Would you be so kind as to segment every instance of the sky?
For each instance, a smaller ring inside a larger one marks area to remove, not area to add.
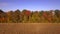
[[[25,9],[34,11],[39,10],[52,10],[59,9],[60,11],[60,0],[0,0],[0,9],[5,10],[3,11],[13,10],[17,10],[17,9],[21,10]]]

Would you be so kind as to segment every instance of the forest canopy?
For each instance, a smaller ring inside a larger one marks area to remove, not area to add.
[[[0,9],[0,23],[60,23],[60,10],[55,10],[43,11],[33,11],[27,10],[25,9],[21,11],[18,9],[14,11],[10,11],[6,12]]]

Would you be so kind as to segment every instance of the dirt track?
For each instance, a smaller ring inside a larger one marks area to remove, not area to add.
[[[4,24],[0,23],[0,34],[60,34],[60,24],[59,24],[54,23],[56,24],[47,23],[49,24],[45,23],[2,23]]]

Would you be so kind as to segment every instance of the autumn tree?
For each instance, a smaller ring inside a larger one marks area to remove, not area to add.
[[[21,18],[20,15],[21,13],[19,9],[18,9],[14,11],[14,16],[16,23],[21,22]]]
[[[14,22],[14,12],[13,11],[9,11],[8,13],[7,11],[8,20],[8,24],[10,21],[10,23]]]
[[[3,17],[3,13],[4,13],[1,9],[0,12],[0,23],[2,23]]]
[[[11,11],[13,10],[6,12],[5,12],[1,10],[0,11],[0,23],[59,23],[60,21],[60,10],[56,10],[44,11],[33,11],[27,10],[25,9],[21,11],[18,9],[14,11]]]
[[[55,14],[58,20],[59,23],[60,21],[60,10],[55,10]]]
[[[30,16],[31,12],[28,10],[24,9],[22,12],[24,20],[23,18],[23,23],[25,20],[25,22],[29,21]]]
[[[0,11],[0,22],[2,23],[7,22],[7,17],[5,12],[1,10]]]
[[[39,11],[40,23],[43,23],[44,19],[43,12],[45,11]]]

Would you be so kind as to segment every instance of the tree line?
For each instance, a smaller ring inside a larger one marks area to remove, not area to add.
[[[25,9],[21,11],[18,9],[14,11],[10,11],[6,12],[0,9],[0,23],[60,23],[60,10],[55,10],[43,11],[33,11],[27,10]]]

